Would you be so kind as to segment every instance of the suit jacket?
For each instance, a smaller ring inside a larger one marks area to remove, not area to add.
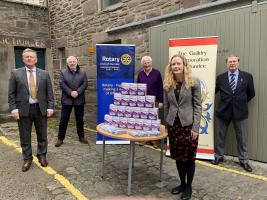
[[[194,79],[195,85],[192,87],[186,86],[185,83],[182,84],[181,89],[179,96],[179,100],[177,103],[176,97],[174,92],[174,88],[168,91],[164,91],[164,115],[167,125],[173,126],[173,125],[177,112],[181,122],[182,127],[192,125],[192,130],[196,132],[199,132],[200,121],[201,117],[201,113],[202,109],[201,104],[201,93],[200,82],[198,79]]]
[[[228,72],[226,72],[218,76],[217,75],[216,84],[216,92],[220,92],[220,101],[216,109],[216,114],[218,117],[223,119],[229,121],[233,118],[237,120],[242,120],[248,118],[248,103],[255,95],[253,79],[252,75],[250,73],[239,70],[239,74],[236,88],[234,94],[230,86],[228,76]]]
[[[28,85],[26,68],[24,67],[22,68],[16,69],[11,72],[11,77],[10,75],[9,83],[8,100],[10,111],[17,109],[19,110],[19,115],[22,116],[28,116],[29,114],[29,107],[30,109],[29,98],[30,94]],[[47,109],[54,109],[54,99],[52,85],[50,77],[48,72],[44,70],[37,68],[36,69],[36,83],[37,97],[40,109],[43,116],[46,116],[47,112]]]
[[[88,82],[87,77],[85,72],[80,70],[80,68],[77,64],[77,69],[75,72],[71,72],[69,68],[68,67],[62,71],[60,75],[60,79],[59,84],[60,82],[60,87],[62,90],[62,96],[61,101],[62,105],[84,105],[85,103],[85,91],[88,85]],[[72,97],[71,94],[72,91],[77,91],[79,95],[75,98]]]

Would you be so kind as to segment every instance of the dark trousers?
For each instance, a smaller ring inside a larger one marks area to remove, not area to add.
[[[48,143],[47,140],[47,117],[42,115],[38,104],[32,104],[34,105],[30,105],[29,116],[25,117],[20,117],[18,123],[22,153],[24,160],[31,160],[33,159],[32,154],[31,137],[32,127],[33,122],[34,124],[37,136],[37,156],[46,156]]]
[[[74,107],[76,123],[77,133],[80,139],[84,137],[84,123],[83,119],[84,113],[84,105],[62,105],[61,113],[61,117],[59,126],[58,139],[63,140],[65,139],[66,132],[68,123],[73,106]]]
[[[236,136],[237,146],[239,161],[242,163],[247,163],[249,159],[247,145],[248,147],[248,131],[247,133],[248,125],[248,119],[240,120],[239,121],[232,119],[235,131]],[[215,156],[218,158],[223,158],[224,154],[224,151],[225,139],[228,127],[230,123],[229,121],[226,121],[218,117],[216,117],[215,121],[216,125],[215,140]]]

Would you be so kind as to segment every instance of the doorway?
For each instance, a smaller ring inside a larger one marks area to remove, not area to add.
[[[15,57],[15,65],[16,69],[19,68],[23,67],[25,66],[23,62],[22,56],[22,52],[27,48],[29,47],[14,47]],[[30,48],[36,51],[37,53],[38,63],[37,61],[36,67],[41,69],[45,70],[45,49],[37,48]]]

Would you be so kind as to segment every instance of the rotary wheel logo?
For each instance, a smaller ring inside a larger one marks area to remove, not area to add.
[[[121,57],[121,61],[123,65],[129,65],[130,64],[132,60],[130,55],[128,54],[123,54]]]

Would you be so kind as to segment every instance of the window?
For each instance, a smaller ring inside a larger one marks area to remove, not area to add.
[[[61,70],[62,69],[63,69],[66,64],[66,58],[65,47],[61,47],[63,48],[58,48],[59,58],[60,66],[59,64]]]
[[[122,1],[120,0],[100,0],[101,4],[101,8],[102,10],[108,7],[113,5],[118,4]]]

